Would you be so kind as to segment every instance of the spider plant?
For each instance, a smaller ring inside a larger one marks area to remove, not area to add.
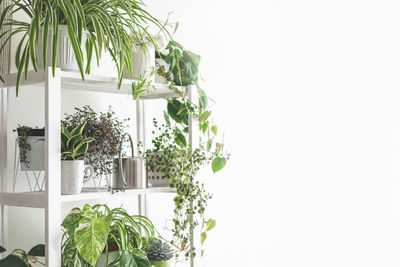
[[[62,248],[62,260],[64,265],[79,267],[95,266],[101,254],[105,252],[108,259],[108,244],[116,244],[120,252],[118,258],[106,266],[110,266],[130,267],[134,266],[143,267],[150,267],[150,263],[146,257],[145,250],[154,237],[154,227],[150,220],[143,216],[137,215],[130,216],[124,209],[120,208],[111,209],[106,205],[98,205],[93,206],[85,205],[82,210],[75,208],[66,216],[62,224],[64,230]]]
[[[0,29],[6,26],[11,26],[0,37],[10,34],[0,48],[0,52],[5,48],[5,44],[10,41],[13,35],[22,35],[17,47],[15,58],[15,64],[18,70],[16,88],[17,95],[23,73],[26,80],[28,77],[28,69],[31,63],[34,70],[38,72],[38,51],[40,43],[43,50],[43,67],[47,66],[47,61],[51,60],[52,71],[54,76],[56,65],[57,41],[59,25],[67,25],[68,35],[82,79],[84,80],[85,73],[90,73],[90,64],[94,55],[98,64],[103,51],[109,52],[117,68],[119,81],[118,88],[122,81],[123,70],[126,68],[130,73],[132,69],[132,50],[135,46],[134,39],[143,39],[145,34],[150,36],[147,30],[149,25],[154,25],[167,34],[162,23],[145,10],[145,5],[139,0],[59,0],[55,1],[41,0],[12,0],[11,4],[6,7],[0,14]],[[13,19],[12,16],[17,12],[23,12],[30,21]],[[51,59],[47,59],[47,48],[51,46]],[[83,36],[87,32],[89,36],[83,45]],[[83,58],[86,51],[86,59]]]

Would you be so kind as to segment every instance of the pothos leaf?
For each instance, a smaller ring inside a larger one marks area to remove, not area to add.
[[[119,259],[120,265],[118,266],[123,267],[138,267],[138,266],[135,259],[133,255],[130,251],[126,250],[124,250],[121,254]]]
[[[213,229],[216,225],[216,221],[213,219],[209,219],[206,224],[206,231],[209,231]]]
[[[95,265],[103,250],[107,242],[107,238],[109,233],[109,228],[107,223],[103,219],[99,218],[91,218],[85,217],[81,219],[78,227],[75,231],[74,238],[75,236],[75,243],[78,249],[79,253],[86,261],[92,265]]]
[[[211,130],[214,135],[217,135],[218,129],[216,125],[212,125],[214,126],[211,126]]]
[[[185,136],[180,132],[177,132],[175,135],[175,143],[180,146],[182,147],[186,147],[187,144]]]
[[[28,255],[33,256],[41,257],[45,257],[45,245],[43,244],[39,244],[37,245],[32,248],[31,249],[28,253]]]
[[[201,235],[201,244],[203,244],[207,237],[207,233],[206,232],[202,232]]]
[[[212,162],[212,169],[215,174],[217,172],[224,168],[224,165],[225,167],[227,161],[226,158],[218,157],[216,157]]]

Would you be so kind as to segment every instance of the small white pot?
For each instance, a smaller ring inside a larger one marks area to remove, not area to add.
[[[160,58],[156,58],[155,60],[155,64],[156,72],[162,65],[164,68],[165,72],[168,72],[169,70],[169,66],[164,60]],[[155,83],[162,84],[168,84],[168,80],[163,76],[160,75],[156,73],[155,76]]]
[[[45,170],[44,159],[45,154],[44,151],[45,143],[44,136],[27,136],[27,140],[26,141],[30,146],[30,150],[26,151],[26,162],[28,162],[28,165],[24,162],[20,162],[21,164],[21,170],[24,171],[43,171]]]
[[[145,48],[141,45],[136,45],[135,51],[132,51],[132,76],[125,69],[124,78],[131,79],[131,78],[136,79],[145,80],[154,82],[155,60],[155,47],[151,44],[147,44]]]
[[[84,165],[84,160],[61,160],[61,191],[62,195],[75,195],[80,194],[83,186],[84,171],[89,168],[90,172],[89,179],[93,177],[94,171],[93,167],[89,165]]]
[[[57,67],[63,70],[67,70],[80,71],[76,61],[75,56],[68,34],[67,25],[59,25],[58,32],[58,38],[56,67]],[[48,39],[47,55],[47,59],[46,63],[48,67],[52,65],[52,43],[53,35],[52,30],[53,29],[49,28]],[[43,68],[43,44],[42,40],[43,32],[43,27],[40,32],[39,37],[38,58],[38,64],[39,68]],[[89,36],[88,32],[84,31],[83,33],[81,47],[82,51],[85,52],[85,46],[86,41]],[[84,59],[86,59],[85,53],[84,54]]]

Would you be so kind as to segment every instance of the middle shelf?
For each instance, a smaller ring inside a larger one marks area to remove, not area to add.
[[[156,193],[175,193],[176,189],[171,188],[167,187],[152,187],[154,188],[136,189],[128,189],[123,192],[121,191],[116,191],[112,192],[105,190],[96,191],[92,190],[83,189],[82,193],[78,195],[61,195],[61,203],[64,203],[78,201],[82,201],[99,200],[106,201],[112,199],[121,199],[125,197],[129,197],[137,195],[149,194]],[[26,192],[18,193],[4,192],[0,192],[0,201],[3,205],[12,206],[26,207],[37,208],[46,208],[46,192]]]

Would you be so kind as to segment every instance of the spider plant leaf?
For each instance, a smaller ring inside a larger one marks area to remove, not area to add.
[[[59,10],[57,9],[59,8],[55,8],[52,13],[53,18],[52,19],[52,31],[53,35],[52,40],[52,73],[54,77],[55,75],[55,71],[57,59],[58,38],[58,16],[57,14]]]
[[[83,66],[83,57],[80,45],[77,40],[71,24],[68,24],[67,27],[68,31],[68,35],[70,39],[72,48],[73,48],[76,60],[79,68],[82,80],[84,80],[85,77],[84,76],[85,72]]]
[[[43,47],[42,45],[43,51],[43,69],[45,70],[47,66],[47,57],[48,41],[49,27],[51,15],[50,11],[46,12],[45,21],[43,27],[43,32],[42,37]]]

